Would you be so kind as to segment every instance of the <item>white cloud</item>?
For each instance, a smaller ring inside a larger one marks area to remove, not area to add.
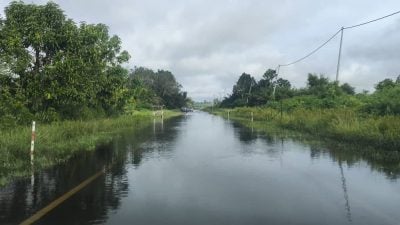
[[[83,1],[60,0],[56,1],[69,17],[77,21],[86,21],[90,23],[103,23],[109,26],[111,33],[120,36],[123,42],[123,47],[131,53],[132,57],[130,65],[144,66],[154,69],[169,69],[176,75],[177,79],[195,100],[217,98],[228,92],[241,73],[247,72],[259,79],[265,70],[301,57],[327,39],[342,26],[347,26],[379,17],[400,9],[400,2],[396,0],[388,0],[383,4],[373,0],[355,0],[351,1],[341,0],[301,0],[297,1],[289,0],[251,0],[247,1],[231,0],[212,1],[208,0],[195,0],[189,1],[179,0],[165,1],[117,0],[111,1],[87,0]],[[399,62],[400,14],[379,22],[345,32],[340,80],[351,84],[359,90],[372,89],[375,83],[387,77],[394,78],[400,73]],[[338,49],[338,37],[319,52],[303,62],[289,67],[282,68],[281,75],[298,87],[304,86],[308,72],[322,73],[334,80]],[[4,8],[10,2],[2,0],[0,7]],[[45,0],[31,0],[26,2],[45,3]]]

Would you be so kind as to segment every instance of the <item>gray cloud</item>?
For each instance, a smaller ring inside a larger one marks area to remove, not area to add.
[[[197,100],[220,97],[231,91],[232,86],[242,72],[247,72],[259,79],[265,70],[301,57],[327,39],[342,26],[348,26],[384,15],[400,9],[400,2],[396,0],[387,0],[384,4],[371,0],[360,0],[348,1],[344,0],[330,1],[303,0],[299,1],[287,0],[280,1],[252,0],[248,1],[230,0],[213,1],[209,0],[202,1],[198,0],[186,1],[182,0],[162,1],[117,0],[109,1],[88,0],[82,1],[60,0],[56,1],[69,17],[77,21],[86,21],[90,23],[103,23],[109,26],[111,34],[116,34],[122,38],[124,48],[131,52],[132,58],[129,66],[144,66],[154,69],[170,69],[193,98]],[[394,78],[400,73],[399,65],[400,15],[352,30],[346,30],[344,37],[343,56],[340,78],[341,82],[349,82],[359,90],[372,89],[375,83],[387,77]],[[281,76],[289,80],[297,87],[304,86],[308,72],[324,73],[332,79],[335,75],[339,41],[337,37],[319,52],[301,63],[281,69]],[[10,2],[2,0],[0,7],[4,8]],[[28,1],[43,4],[45,0]]]

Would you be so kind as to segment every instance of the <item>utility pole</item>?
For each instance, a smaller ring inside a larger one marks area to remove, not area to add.
[[[339,78],[340,65],[341,57],[342,46],[343,40],[343,35],[344,27],[342,27],[341,30],[341,35],[340,44],[338,58],[337,66],[336,79],[337,84],[340,81],[338,80]]]
[[[277,76],[279,75],[280,66],[282,65],[278,65],[276,72]]]
[[[280,68],[281,65],[278,65],[276,72],[276,79],[278,77]],[[273,91],[273,100],[275,100],[275,94],[276,88],[276,84],[274,84]]]
[[[249,99],[250,94],[251,96],[252,86],[256,84],[253,83],[253,80],[251,80],[249,91],[246,99],[246,103],[248,106]]]

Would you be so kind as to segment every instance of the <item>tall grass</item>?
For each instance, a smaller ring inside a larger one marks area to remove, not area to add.
[[[230,117],[242,119],[251,119],[251,112],[253,112],[254,120],[269,122],[279,127],[306,132],[316,136],[331,138],[340,141],[360,145],[366,145],[389,150],[400,150],[400,116],[375,116],[367,114],[361,114],[350,108],[344,109],[298,109],[288,112],[281,112],[277,110],[269,108],[236,108],[230,110]],[[222,115],[227,116],[229,109],[219,109],[216,113]]]
[[[374,117],[358,114],[351,110],[324,110],[320,112],[316,110],[301,110],[297,112],[283,113],[281,119],[279,111],[268,108],[238,108],[234,109],[230,109],[230,119],[240,123],[245,126],[252,129],[263,132],[269,139],[281,140],[285,139],[299,141],[308,145],[313,149],[318,149],[323,151],[327,150],[332,157],[336,160],[345,162],[349,165],[352,165],[361,159],[366,161],[371,167],[371,169],[384,172],[389,179],[398,179],[400,176],[400,149],[397,147],[399,143],[399,130],[395,131],[398,127],[399,117]],[[224,117],[228,117],[228,109],[214,109],[213,113]],[[369,132],[369,126],[375,125],[375,132]],[[251,112],[253,112],[254,118],[254,122],[251,121]],[[324,118],[330,113],[331,118]],[[362,132],[367,132],[364,136]]]
[[[69,121],[57,122],[49,124],[42,124],[38,123],[36,126],[36,136],[34,160],[35,169],[42,169],[55,164],[64,162],[80,151],[90,151],[95,149],[98,145],[108,142],[125,129],[141,129],[151,123],[153,116],[150,111],[136,112],[130,115],[126,115],[116,118],[111,118],[99,119],[88,121]],[[22,126],[6,130],[0,130],[0,186],[5,184],[10,178],[27,175],[30,170],[30,150],[31,128]],[[165,118],[176,116],[178,112],[166,111]]]

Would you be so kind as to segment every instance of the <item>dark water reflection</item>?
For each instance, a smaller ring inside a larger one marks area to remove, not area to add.
[[[326,143],[305,141],[300,138],[291,138],[274,134],[261,134],[250,128],[244,128],[236,123],[203,113],[194,114],[162,122],[157,120],[149,127],[138,132],[127,132],[110,144],[100,148],[94,153],[82,153],[68,163],[34,175],[33,179],[20,180],[0,190],[0,224],[17,224],[65,192],[100,170],[105,166],[112,166],[105,174],[40,220],[37,224],[400,224],[400,217],[398,210],[400,203],[399,162],[395,160],[388,162],[377,160],[351,147],[339,147]]]

